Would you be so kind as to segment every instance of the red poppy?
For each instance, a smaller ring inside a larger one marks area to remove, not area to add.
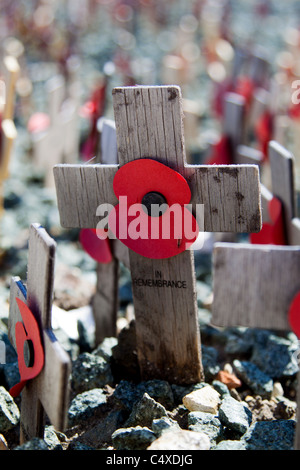
[[[289,310],[288,315],[289,322],[293,331],[299,339],[300,337],[300,292],[298,292],[293,299]]]
[[[172,257],[184,251],[193,244],[197,237],[199,232],[197,221],[185,205],[188,205],[191,199],[191,191],[184,177],[164,164],[150,158],[132,161],[121,167],[116,174],[113,184],[115,194],[119,200],[119,204],[110,212],[108,222],[111,230],[122,243],[135,252],[145,257],[156,259],[160,259]],[[160,207],[162,212],[154,214],[154,209]]]
[[[217,143],[213,145],[212,149],[207,161],[204,163],[207,165],[229,165],[233,163],[231,144],[230,146],[230,140],[227,136],[223,135]]]
[[[283,209],[281,201],[274,196],[269,203],[268,207],[271,223],[264,223],[260,232],[251,234],[250,239],[251,243],[256,244],[267,244],[282,245],[286,245],[286,241],[284,225],[283,213]]]
[[[255,131],[257,139],[260,145],[261,151],[262,151],[264,156],[264,160],[268,160],[268,145],[272,137],[273,125],[273,118],[272,114],[268,111],[267,111],[261,115],[257,122],[255,126]]]
[[[81,229],[79,237],[81,244],[83,248],[93,259],[99,263],[105,264],[111,262],[112,258],[112,254],[110,244],[108,239],[103,237],[103,239],[99,237],[100,232],[104,232],[104,230],[94,229],[86,228],[88,229]]]
[[[36,377],[41,371],[44,365],[44,354],[38,322],[26,304],[18,298],[16,298],[23,322],[17,322],[15,328],[16,346],[17,350],[19,371],[21,380],[9,390],[12,397],[18,396],[28,381]],[[33,361],[29,364],[26,363],[24,355],[24,346],[27,341],[31,346],[31,351],[33,354]]]

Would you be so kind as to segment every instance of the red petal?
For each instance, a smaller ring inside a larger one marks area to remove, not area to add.
[[[139,159],[130,162],[123,166],[117,171],[113,184],[114,192],[118,199],[122,196],[127,196],[127,201],[128,207],[135,203],[141,203],[143,197],[150,192],[157,192],[162,194],[166,198],[166,203],[170,206],[176,203],[181,205],[188,204],[191,198],[191,194],[189,186],[183,176],[179,173],[165,165],[153,159]]]
[[[104,239],[100,239],[97,235],[97,229],[82,229],[80,232],[80,241],[83,248],[91,257],[99,263],[108,263],[112,261],[112,256],[109,242],[108,238]]]
[[[299,339],[300,337],[300,291],[294,298],[292,302],[289,310],[288,315],[289,322],[293,331]]]

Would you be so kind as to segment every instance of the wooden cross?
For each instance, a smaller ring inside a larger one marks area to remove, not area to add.
[[[300,291],[300,219],[295,217],[296,213],[295,196],[293,180],[293,171],[294,157],[277,142],[272,141],[269,145],[269,153],[272,175],[273,194],[262,187],[262,210],[264,217],[264,223],[269,222],[267,204],[274,195],[279,198],[283,205],[286,234],[288,245],[284,246],[274,245],[231,244],[221,243],[215,245],[213,255],[213,277],[214,295],[212,307],[212,323],[217,326],[239,326],[270,329],[290,330],[289,311],[293,300]],[[300,429],[297,425],[295,447],[300,450]],[[300,406],[300,388],[298,388],[298,410]],[[298,422],[300,416],[298,411]]]
[[[197,204],[204,204],[204,231],[254,232],[260,230],[261,222],[260,205],[259,174],[257,166],[247,165],[217,166],[186,165],[185,158],[180,87],[175,86],[126,87],[113,89],[113,98],[117,135],[119,165],[90,164],[82,165],[56,165],[54,172],[61,223],[63,227],[96,228],[99,219],[96,213],[98,205],[106,202],[116,206],[118,202],[113,190],[113,180],[119,168],[129,162],[142,158],[152,158],[178,171],[186,180],[192,193],[191,202],[194,212]],[[193,252],[189,249],[174,257],[160,260],[143,257],[130,249],[129,255],[135,313],[138,356],[142,378],[163,378],[174,383],[193,383],[203,379],[197,310],[196,287]],[[160,279],[168,281],[180,281],[183,288],[173,289],[148,285],[147,279]]]
[[[71,97],[65,100],[65,82],[63,76],[57,75],[48,80],[46,86],[46,90],[48,95],[49,107],[49,119],[50,123],[49,127],[44,130],[32,133],[33,152],[33,156],[36,166],[45,172],[45,187],[54,187],[53,173],[52,169],[55,164],[60,163],[71,163],[78,160],[79,148],[78,113],[78,103]]]
[[[16,340],[15,327],[18,322],[23,322],[16,300],[21,299],[29,308],[37,320],[40,326],[44,351],[45,362],[42,371],[38,376],[27,382],[21,393],[22,399],[20,425],[20,441],[24,442],[34,437],[43,437],[44,432],[45,414],[57,430],[63,431],[67,423],[67,412],[69,404],[69,377],[71,368],[69,356],[58,342],[51,329],[51,319],[53,288],[54,267],[56,243],[38,223],[30,225],[28,263],[28,270],[26,288],[18,277],[13,277],[11,281],[9,323],[9,337],[12,344],[16,349]]]
[[[253,326],[259,326],[262,322],[265,328],[272,328],[277,326],[283,328],[288,326],[287,314],[292,298],[300,288],[300,281],[299,274],[300,264],[297,260],[299,255],[300,237],[300,219],[296,217],[296,206],[293,175],[294,161],[293,155],[275,141],[271,141],[269,145],[269,157],[271,166],[273,194],[262,186],[261,198],[262,204],[263,223],[271,223],[268,208],[268,204],[275,195],[282,203],[287,246],[281,247],[270,245],[248,245],[244,248],[242,244],[232,245],[226,244],[227,250],[220,249],[216,245],[214,267],[214,290],[213,313],[214,322],[235,325],[241,321]],[[251,284],[246,280],[251,279]],[[228,295],[229,289],[232,295]],[[243,312],[247,317],[243,318]],[[285,277],[281,274],[285,272]]]

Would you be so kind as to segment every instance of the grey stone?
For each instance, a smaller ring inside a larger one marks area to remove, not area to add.
[[[167,415],[166,409],[159,403],[157,402],[146,393],[144,393],[143,397],[137,402],[136,402],[128,419],[125,424],[125,427],[131,427],[139,425],[144,426],[151,428],[152,423],[153,419],[160,418]]]
[[[216,391],[220,394],[222,400],[225,396],[230,396],[230,392],[226,384],[223,383],[217,380],[214,380],[212,383],[212,385]]]
[[[37,437],[36,437],[28,441],[21,445],[15,447],[13,450],[40,450],[49,450],[47,443],[42,439]]]
[[[45,426],[44,435],[44,440],[46,443],[50,451],[51,450],[63,450],[63,448],[58,437],[54,428],[51,424],[50,426]]]
[[[17,384],[20,380],[20,376],[19,371],[18,362],[11,362],[13,363],[9,363],[1,365],[0,366],[0,372],[2,377],[2,381],[1,382],[5,388],[9,390],[13,385]]]
[[[223,427],[221,422],[219,418],[215,416],[210,413],[196,411],[188,413],[188,429],[192,431],[201,432],[206,433],[212,443],[216,442],[222,434]]]
[[[240,361],[236,359],[233,363],[234,368],[237,375],[244,383],[248,385],[251,390],[256,394],[260,395],[264,398],[270,398],[273,390],[273,382],[272,378],[265,373],[256,365],[251,362],[247,361]]]
[[[207,435],[203,433],[187,430],[180,429],[182,430],[165,432],[148,447],[148,450],[209,450],[211,445],[209,439]]]
[[[288,376],[296,375],[298,371],[298,364],[293,358],[294,353],[298,350],[298,343],[263,331],[259,334],[256,335],[256,341],[254,344],[252,355],[250,360],[255,364],[266,374],[270,377],[278,379]]]
[[[86,352],[79,355],[72,367],[72,387],[75,392],[79,393],[96,388],[100,388],[113,383],[113,378],[110,364],[106,360],[101,357]]]
[[[220,366],[218,364],[218,350],[212,346],[206,346],[202,344],[201,346],[202,356],[202,363],[204,371],[205,379],[206,381],[211,382],[216,376],[220,370]]]
[[[160,437],[164,432],[166,432],[174,430],[179,430],[180,428],[179,424],[174,420],[168,417],[163,416],[163,417],[157,419],[153,419],[152,424],[152,431],[155,433],[156,437]]]
[[[77,441],[84,445],[92,448],[97,449],[101,448],[104,444],[112,444],[112,434],[123,425],[124,421],[124,412],[119,410],[110,412],[104,419],[99,420],[98,424],[89,429],[80,436]]]
[[[155,380],[143,381],[137,384],[126,380],[121,380],[113,392],[113,396],[119,405],[121,405],[131,413],[134,404],[142,398],[145,392],[152,398],[166,408],[171,410],[175,406],[173,393],[170,385],[167,381],[153,379]]]
[[[251,330],[247,328],[241,327],[236,327],[232,328],[227,328],[225,332],[226,336],[225,352],[235,355],[240,354],[244,354],[251,353],[253,346],[253,334]]]
[[[133,383],[126,380],[121,380],[115,389],[112,395],[118,405],[120,405],[125,409],[130,412],[131,412],[133,406],[135,402],[141,398],[141,392],[137,389],[137,385]]]
[[[219,418],[223,425],[234,431],[236,431],[241,434],[244,434],[248,429],[251,423],[252,419],[252,414],[246,404],[238,401],[231,397],[226,397],[222,401],[219,410]]]
[[[211,450],[246,450],[246,443],[242,441],[236,440],[224,440],[220,442]]]
[[[87,419],[91,417],[98,411],[103,410],[106,406],[107,399],[102,389],[96,388],[97,389],[90,390],[77,395],[72,401],[68,411],[69,426],[73,426],[80,423],[83,419]]]
[[[139,383],[137,387],[138,391],[141,396],[146,393],[152,398],[156,401],[163,405],[167,410],[172,410],[174,406],[174,398],[171,386],[167,381],[156,379],[152,379],[154,380],[143,381]]]
[[[10,341],[6,332],[7,331],[0,330],[0,340],[4,342],[5,348],[5,362],[6,364],[15,362],[18,360],[17,355],[17,354]],[[0,321],[0,329],[2,324],[3,325],[2,329],[6,329],[6,327],[3,322],[4,321]]]
[[[156,437],[153,431],[146,427],[136,426],[137,427],[121,428],[115,431],[112,436],[112,442],[114,447],[118,450],[143,450],[147,448],[156,438]]]
[[[112,356],[112,350],[118,343],[118,342],[117,338],[113,337],[106,337],[97,347],[97,348],[92,351],[92,354],[94,354],[101,357],[107,361],[110,361]]]
[[[79,441],[72,441],[68,447],[67,450],[73,451],[74,450],[80,451],[80,450],[84,451],[91,450],[95,450],[94,448],[87,445]]]
[[[292,420],[273,420],[271,421],[258,421],[252,424],[242,438],[242,440],[245,444],[247,450],[292,450],[293,448],[296,421]]]
[[[20,414],[19,409],[15,403],[12,397],[6,389],[2,386],[0,386],[0,433],[4,433],[15,427],[18,423],[20,418]]]

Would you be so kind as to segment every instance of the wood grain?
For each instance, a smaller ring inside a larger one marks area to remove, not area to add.
[[[213,256],[213,283],[214,295],[212,315],[212,323],[218,326],[241,326],[258,328],[290,330],[288,319],[288,312],[292,299],[300,289],[300,252],[299,247],[276,246],[270,245],[252,245],[219,243],[215,245]]]
[[[97,279],[96,292],[92,301],[93,312],[95,323],[95,340],[97,345],[101,343],[106,337],[116,337],[116,326],[117,314],[119,302],[118,288],[119,280],[119,261],[114,257],[111,262],[105,264],[97,263]]]
[[[29,235],[28,258],[27,287],[27,304],[32,313],[39,319],[42,324],[43,328],[51,328],[51,312],[53,292],[55,255],[56,249],[56,242],[51,238],[43,227],[36,223],[31,225]]]
[[[195,213],[197,204],[204,204],[204,231],[213,232],[222,232],[249,233],[261,231],[261,212],[260,191],[259,170],[257,165],[242,165],[198,166],[186,165],[186,175],[192,194],[191,203],[193,207],[193,213]]]
[[[59,164],[53,168],[56,188],[57,200],[61,225],[66,228],[73,228],[77,227],[84,228],[96,228],[99,218],[96,214],[97,208],[100,204],[109,203],[115,206],[118,201],[113,190],[113,180],[119,165],[110,165],[88,164],[84,165],[76,164]]]

